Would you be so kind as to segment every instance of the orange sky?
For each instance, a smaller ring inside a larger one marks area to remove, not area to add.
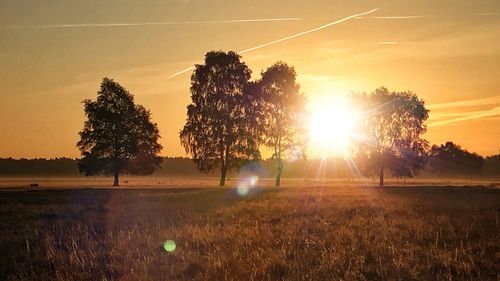
[[[177,135],[184,123],[186,106],[189,102],[190,71],[170,79],[171,75],[202,61],[206,52],[215,49],[241,51],[295,35],[290,39],[244,53],[243,59],[258,77],[261,70],[280,60],[295,66],[303,92],[311,99],[318,95],[343,95],[353,91],[369,91],[383,85],[392,90],[412,90],[425,100],[431,110],[427,138],[432,144],[451,140],[470,150],[486,155],[498,153],[500,148],[500,1],[436,0],[404,1],[205,1],[185,0],[163,1],[38,1],[20,0],[0,2],[0,96],[0,157],[36,157],[79,156],[76,144],[84,119],[81,101],[86,98],[95,98],[102,77],[107,76],[116,80],[136,96],[136,101],[150,109],[162,133],[163,155],[185,156]],[[375,12],[318,30],[322,25],[377,8]],[[257,19],[276,19],[272,21],[245,21]]]

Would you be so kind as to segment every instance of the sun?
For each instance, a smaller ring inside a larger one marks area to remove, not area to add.
[[[346,98],[327,98],[323,97],[312,101],[310,105],[310,114],[309,135],[311,151],[313,155],[323,158],[327,157],[338,156],[344,157],[349,155],[349,149],[356,133],[356,124],[358,120],[358,115]]]

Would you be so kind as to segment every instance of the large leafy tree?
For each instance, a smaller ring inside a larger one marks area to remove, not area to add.
[[[366,134],[361,140],[359,147],[358,155],[364,166],[365,173],[379,173],[379,187],[384,187],[384,173],[389,172],[395,177],[411,177],[425,166],[428,147],[428,142],[421,137],[426,131],[426,126],[424,122],[428,119],[428,111],[423,100],[419,99],[417,95],[411,92],[391,92],[382,86],[370,94],[355,95],[358,104],[364,107],[364,116],[360,120]]]
[[[104,78],[96,100],[94,101],[88,99],[83,101],[86,118],[83,130],[79,133],[81,138],[77,145],[83,156],[79,163],[79,169],[87,175],[108,174],[115,176],[113,186],[119,186],[119,174],[126,173],[141,175],[150,174],[159,166],[161,159],[158,155],[162,148],[158,141],[160,137],[157,125],[151,121],[150,112],[140,105],[135,105],[133,95],[112,79]]]
[[[261,122],[259,122],[263,131],[263,144],[272,150],[273,156],[277,163],[277,173],[275,183],[276,187],[280,186],[284,163],[283,159],[286,153],[294,153],[302,150],[303,140],[303,128],[302,123],[304,110],[307,101],[304,95],[299,92],[300,87],[296,80],[296,72],[294,68],[282,62],[277,62],[265,71],[261,73],[261,79],[257,82],[260,93]]]
[[[257,99],[253,94],[255,91],[248,90],[251,71],[241,59],[239,55],[234,52],[211,51],[206,54],[204,64],[196,65],[191,78],[191,95],[192,103],[188,105],[186,123],[180,134],[180,140],[187,153],[191,154],[199,170],[208,172],[220,168],[220,186],[224,186],[228,170],[235,167],[239,167],[242,163],[260,158],[260,153],[258,147],[258,130],[256,114]]]

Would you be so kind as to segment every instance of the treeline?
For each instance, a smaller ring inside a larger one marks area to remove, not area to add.
[[[83,176],[78,169],[79,159],[75,159],[63,157],[63,158],[46,159],[42,158],[32,159],[26,159],[0,158],[0,176],[4,177],[27,176],[52,176],[75,177]],[[203,174],[198,171],[192,161],[187,158],[176,158],[164,157],[161,162],[161,169],[158,169],[153,176],[199,176]]]
[[[46,159],[42,158],[32,159],[24,159],[0,158],[0,176],[4,177],[43,176],[79,177],[83,175],[78,170],[79,159],[63,158]],[[326,177],[352,177],[354,175],[344,159],[336,158],[327,161],[315,160],[307,160],[301,159],[294,161],[287,162],[287,168],[283,174],[286,177],[301,177],[314,178],[319,176]],[[172,176],[181,177],[217,177],[219,172],[215,171],[212,174],[201,172],[197,169],[196,164],[189,158],[180,158],[163,157],[159,168],[151,176],[154,177]],[[275,172],[275,163],[273,159],[263,160],[257,163],[250,163],[241,167],[238,171],[232,171],[228,176],[237,178],[239,174],[255,174],[262,178],[274,177]]]
[[[500,154],[485,157],[469,152],[450,142],[439,146],[434,146],[431,151],[425,169],[420,173],[420,177],[500,177]],[[41,158],[35,159],[24,159],[0,158],[0,177],[44,176],[77,177],[82,176],[78,169],[78,159],[65,158],[45,159]],[[345,160],[340,157],[327,160],[311,159],[301,159],[294,161],[286,161],[287,168],[283,172],[283,178],[350,178],[358,176],[356,172],[356,167],[362,164]],[[160,165],[161,167],[150,176],[155,177],[217,177],[219,173],[208,174],[198,171],[195,163],[189,158],[181,158],[163,157]],[[273,178],[276,173],[275,160],[271,159],[242,166],[239,171],[233,171],[230,175],[231,179],[241,174],[256,174],[262,178]],[[440,152],[440,148],[445,151]]]

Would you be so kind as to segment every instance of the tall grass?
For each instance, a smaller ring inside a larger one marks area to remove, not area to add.
[[[237,195],[234,189],[76,190],[25,192],[0,192],[0,233],[1,237],[0,276],[7,280],[498,280],[500,276],[500,190],[489,189],[412,187],[379,189],[357,187],[254,189],[244,197]],[[176,250],[168,253],[162,246],[166,240],[175,240]]]

